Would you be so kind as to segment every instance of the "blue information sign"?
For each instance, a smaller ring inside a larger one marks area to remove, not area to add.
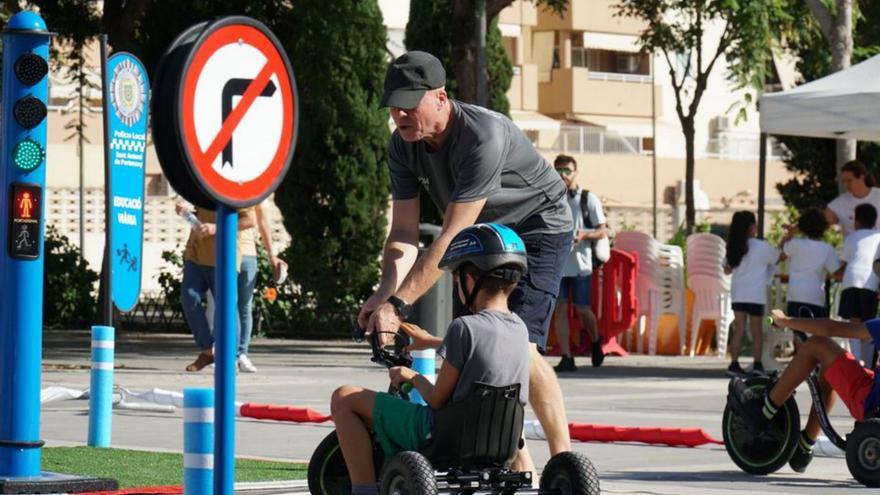
[[[110,229],[111,249],[109,255],[112,280],[112,300],[120,311],[130,311],[136,304],[140,293],[143,246],[143,217],[149,86],[147,74],[141,62],[135,56],[120,51],[108,59],[105,80],[108,98],[105,104],[108,126],[109,148],[110,184]]]

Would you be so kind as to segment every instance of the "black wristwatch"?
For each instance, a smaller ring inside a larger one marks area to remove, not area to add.
[[[412,314],[413,306],[402,299],[393,295],[388,298],[387,302],[391,304],[395,309],[398,316],[401,321],[406,321]]]

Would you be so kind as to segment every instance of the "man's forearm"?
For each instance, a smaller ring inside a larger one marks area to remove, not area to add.
[[[382,292],[389,296],[394,294],[402,284],[405,278],[416,262],[418,255],[418,248],[415,244],[389,236],[385,246],[382,267],[382,274],[379,288],[376,292]]]
[[[442,277],[442,271],[438,267],[440,261],[448,246],[451,241],[451,237],[446,235],[440,235],[430,246],[421,257],[417,259],[406,277],[397,289],[394,294],[412,304],[428,291]]]

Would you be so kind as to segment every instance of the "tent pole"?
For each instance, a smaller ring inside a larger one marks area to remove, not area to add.
[[[766,169],[767,147],[767,133],[761,133],[759,144],[759,175],[758,198],[758,238],[764,238],[764,231],[765,224],[764,220],[765,214],[765,206],[766,196],[765,192],[766,184]]]

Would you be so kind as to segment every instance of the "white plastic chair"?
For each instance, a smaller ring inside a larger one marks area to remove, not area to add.
[[[701,322],[706,319],[715,320],[717,328],[718,353],[722,358],[726,353],[729,326],[733,320],[733,314],[731,306],[730,276],[724,273],[723,266],[726,250],[725,241],[714,234],[693,234],[687,238],[687,255],[688,285],[695,294],[689,349],[689,355],[694,356],[696,349],[696,342]]]
[[[685,344],[685,330],[686,326],[684,294],[685,288],[683,255],[680,247],[671,245],[660,245],[659,250],[661,254],[660,262],[656,268],[656,287],[650,291],[650,310],[649,347],[648,351],[650,355],[655,355],[658,335],[658,325],[662,314],[676,314],[679,333],[679,349],[683,348]]]

